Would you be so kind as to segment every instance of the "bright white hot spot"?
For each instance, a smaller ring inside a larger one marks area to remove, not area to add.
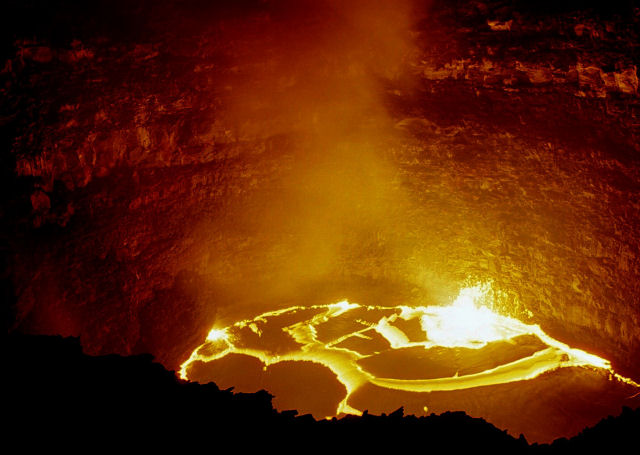
[[[498,314],[490,309],[488,305],[490,287],[486,284],[462,289],[452,304],[448,306],[432,306],[419,308],[423,314],[420,319],[421,325],[431,345],[446,347],[464,347],[479,348],[490,342],[508,339],[518,336],[532,333],[532,327],[516,319]]]

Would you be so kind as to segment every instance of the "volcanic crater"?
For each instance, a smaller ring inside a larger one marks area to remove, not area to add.
[[[3,25],[0,130],[5,151],[2,155],[3,283],[9,332],[77,336],[88,354],[153,354],[158,361],[192,379],[246,391],[269,390],[280,408],[297,408],[318,418],[356,412],[389,413],[401,406],[414,415],[461,410],[539,443],[570,436],[625,406],[638,407],[637,384],[640,380],[640,196],[638,58],[640,9],[631,2],[419,1],[261,1],[223,2],[152,0],[42,3],[10,1]],[[438,331],[423,316],[407,317],[412,308],[454,308],[469,289],[482,289],[470,299],[473,307],[542,331],[463,345],[424,344]],[[535,377],[452,390],[393,388],[388,381],[459,380],[547,352],[549,339],[568,347],[562,363],[579,351],[602,360],[546,370]],[[321,342],[353,360],[352,369],[378,378],[355,386],[312,346]],[[296,351],[300,358],[272,360]]]

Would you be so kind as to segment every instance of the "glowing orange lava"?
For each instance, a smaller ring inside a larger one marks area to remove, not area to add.
[[[331,304],[306,307],[298,306],[264,313],[222,328],[213,328],[202,345],[196,349],[181,367],[181,378],[189,379],[190,368],[194,362],[210,362],[232,354],[241,354],[257,358],[266,366],[287,361],[305,361],[320,364],[331,370],[347,390],[346,396],[337,407],[335,414],[362,414],[362,410],[354,408],[348,404],[351,394],[366,383],[383,388],[413,392],[449,391],[528,380],[555,369],[570,367],[583,367],[606,370],[613,379],[640,389],[637,383],[616,373],[608,360],[569,346],[549,336],[537,325],[525,323],[515,318],[499,314],[492,308],[490,284],[483,284],[462,289],[453,303],[447,306],[392,307],[368,306],[343,301]],[[539,346],[524,355],[479,371],[456,373],[450,376],[415,379],[380,377],[363,366],[363,361],[386,350],[421,348],[428,352],[434,348],[464,348],[480,350],[490,344],[505,341],[514,346],[521,340],[534,338]],[[385,340],[388,347],[364,351],[353,346],[373,340],[374,336]]]

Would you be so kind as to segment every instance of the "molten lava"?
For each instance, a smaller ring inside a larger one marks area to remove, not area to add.
[[[640,322],[640,84],[637,73],[640,14],[632,2],[507,2],[500,0],[219,0],[97,0],[80,9],[75,0],[9,2],[0,75],[0,136],[3,140],[0,262],[7,268],[0,281],[11,332],[79,336],[86,354],[151,354],[168,369],[182,368],[182,377],[247,392],[268,389],[277,409],[294,409],[320,417],[394,411],[402,405],[409,414],[461,410],[537,442],[574,434],[627,406],[640,406]],[[594,3],[611,3],[611,11],[598,11]]]
[[[531,380],[554,370],[576,367],[599,370],[609,374],[610,380],[622,383],[631,390],[640,388],[637,383],[616,373],[608,360],[582,350],[573,348],[547,335],[538,325],[525,323],[513,317],[501,315],[493,306],[491,285],[484,284],[462,289],[453,303],[447,306],[394,307],[368,306],[343,301],[331,304],[306,307],[297,306],[264,313],[250,319],[242,320],[223,328],[213,328],[204,343],[194,351],[180,369],[183,379],[192,379],[199,374],[191,374],[204,364],[214,366],[209,372],[216,378],[215,362],[233,354],[254,357],[266,367],[285,362],[312,362],[328,368],[346,389],[346,394],[335,410],[334,415],[346,413],[361,414],[363,410],[350,404],[352,395],[366,384],[399,391],[417,392],[454,391]],[[397,370],[384,365],[400,352],[404,357]],[[409,362],[424,362],[424,365],[407,365],[407,353]],[[424,411],[429,410],[429,403],[425,403]]]

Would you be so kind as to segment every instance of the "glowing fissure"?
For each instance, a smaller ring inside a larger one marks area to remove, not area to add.
[[[346,301],[326,305],[298,306],[264,313],[252,319],[243,320],[223,328],[213,328],[202,345],[196,349],[181,367],[181,377],[189,380],[189,368],[195,362],[210,362],[232,354],[242,354],[259,359],[266,366],[286,361],[306,361],[320,364],[330,369],[348,391],[336,410],[336,415],[344,413],[355,414],[363,413],[348,404],[349,396],[364,384],[368,383],[385,388],[413,392],[449,391],[528,380],[555,369],[567,367],[589,367],[608,371],[611,378],[639,388],[639,384],[616,373],[608,360],[569,346],[549,336],[537,325],[527,324],[517,319],[496,313],[489,305],[490,286],[485,284],[462,289],[454,302],[449,306],[394,307],[366,306]],[[527,335],[537,337],[546,347],[524,357],[477,373],[426,379],[401,379],[377,377],[360,366],[357,361],[380,353],[365,354],[339,345],[350,339],[371,340],[370,336],[364,333],[372,330],[384,338],[393,350],[419,346],[427,349],[439,347],[481,349],[491,342],[508,341]],[[243,347],[243,335],[240,330],[247,328],[262,340],[263,332],[258,325],[268,323],[279,316],[292,315],[309,310],[318,311],[313,316],[280,328],[281,335],[293,339],[300,347],[277,352],[267,347]],[[340,316],[358,309],[372,312],[381,311],[393,314],[380,317],[377,322],[353,318],[360,328],[324,342],[319,339],[318,328]],[[421,341],[412,341],[394,322],[417,320],[424,336]]]

